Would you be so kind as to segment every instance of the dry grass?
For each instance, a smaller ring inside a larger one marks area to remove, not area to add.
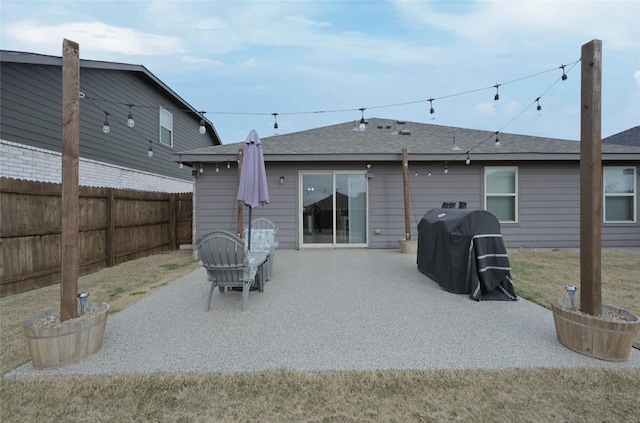
[[[0,420],[4,422],[113,421],[229,422],[244,421],[287,422],[407,422],[475,421],[492,422],[514,421],[523,422],[636,422],[640,413],[640,370],[590,369],[540,369],[487,371],[462,370],[396,372],[330,372],[316,373],[280,371],[231,374],[198,374],[98,377],[2,378],[0,398]],[[138,260],[82,277],[79,289],[91,291],[91,300],[108,301],[115,313],[196,267],[188,253],[178,251]],[[517,294],[547,307],[552,298],[565,296],[564,285],[568,283],[579,285],[579,258],[577,253],[562,251],[518,251],[509,251]],[[2,374],[29,360],[20,322],[40,311],[57,308],[59,286],[0,299],[2,323]],[[640,253],[607,253],[603,253],[603,301],[639,314]]]

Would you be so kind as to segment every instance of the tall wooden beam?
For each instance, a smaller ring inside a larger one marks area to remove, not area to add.
[[[602,40],[593,40],[582,46],[581,65],[581,120],[580,183],[580,308],[582,312],[594,315],[601,315],[601,233],[602,211],[602,173],[601,150],[601,84],[602,62]]]
[[[408,156],[407,149],[403,147],[402,152],[403,181],[404,203],[405,229],[405,234],[406,240],[411,240],[410,214],[409,207],[410,209],[409,196],[409,190],[408,167]]]
[[[78,180],[79,164],[79,43],[64,39],[63,44],[62,73],[62,189],[61,264],[61,289],[60,320],[65,321],[78,316],[77,303],[78,281],[78,239],[79,215],[78,211],[79,195]]]

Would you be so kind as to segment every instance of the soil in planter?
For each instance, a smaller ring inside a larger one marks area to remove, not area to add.
[[[33,323],[31,326],[37,329],[52,328],[58,328],[71,325],[75,323],[87,320],[100,314],[105,310],[98,308],[90,308],[83,314],[76,318],[69,319],[63,322],[60,321],[60,316],[59,312],[45,317]]]
[[[602,309],[600,315],[594,316],[583,312],[577,309],[573,310],[570,304],[561,303],[555,305],[560,309],[572,312],[579,315],[588,316],[599,318],[606,321],[617,322],[632,322],[633,320],[612,310],[608,309]]]

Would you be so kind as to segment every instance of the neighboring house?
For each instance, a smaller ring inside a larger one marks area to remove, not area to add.
[[[143,66],[80,59],[80,104],[79,181],[80,185],[172,192],[192,191],[193,185],[191,171],[187,166],[180,166],[170,159],[176,151],[207,147],[222,144],[215,130],[209,121]],[[62,113],[62,57],[2,50],[0,56],[0,176],[21,179],[61,183]],[[198,130],[203,119],[207,133],[203,135]],[[109,133],[102,132],[105,119],[109,122]],[[130,112],[135,123],[132,128],[127,125]],[[149,156],[150,147],[153,154]]]
[[[631,146],[640,147],[640,126],[637,126],[613,135],[603,139],[602,140],[603,143],[612,144]]]
[[[499,147],[493,132],[409,122],[402,124],[378,118],[369,120],[365,132],[354,130],[351,122],[262,139],[271,204],[253,209],[253,216],[270,218],[279,228],[277,236],[281,248],[340,247],[398,248],[398,240],[405,239],[402,148],[408,149],[411,238],[417,240],[417,225],[427,210],[441,207],[443,202],[466,203],[467,208],[488,210],[498,218],[507,247],[529,247],[562,248],[579,247],[580,217],[580,143],[576,141],[499,133]],[[196,237],[211,229],[237,230],[237,158],[244,142],[181,152],[183,160],[204,171],[196,178],[194,191],[195,203]],[[603,174],[604,179],[602,241],[603,247],[640,247],[639,201],[638,188],[640,147],[603,144],[602,148]],[[246,209],[243,224],[248,224]]]

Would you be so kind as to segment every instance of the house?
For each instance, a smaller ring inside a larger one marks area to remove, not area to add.
[[[402,150],[406,148],[408,153],[408,185],[411,231],[411,239],[417,239],[417,225],[427,211],[447,203],[465,203],[467,208],[488,210],[499,219],[506,247],[579,248],[580,217],[580,143],[575,141],[372,118],[361,133],[351,122],[261,139],[269,187],[270,204],[253,210],[253,217],[269,217],[278,227],[279,248],[339,247],[398,248],[398,240],[405,239]],[[236,143],[180,152],[182,161],[202,170],[195,182],[195,237],[215,228],[237,231],[238,210],[236,198],[238,178],[238,154],[245,143]],[[602,144],[603,204],[602,245],[606,247],[640,247],[639,201],[638,188],[640,147]],[[247,212],[242,210],[243,224],[247,225]]]
[[[83,185],[156,191],[183,192],[192,190],[191,169],[173,162],[171,158],[176,151],[187,150],[220,145],[220,140],[212,123],[143,66],[80,59],[80,107],[79,184]],[[2,50],[0,54],[0,141],[0,176],[57,183],[61,182],[62,86],[62,57]],[[205,135],[200,133],[200,122],[204,123]],[[108,121],[109,133],[102,131]],[[133,127],[129,126],[128,117],[133,118]]]

